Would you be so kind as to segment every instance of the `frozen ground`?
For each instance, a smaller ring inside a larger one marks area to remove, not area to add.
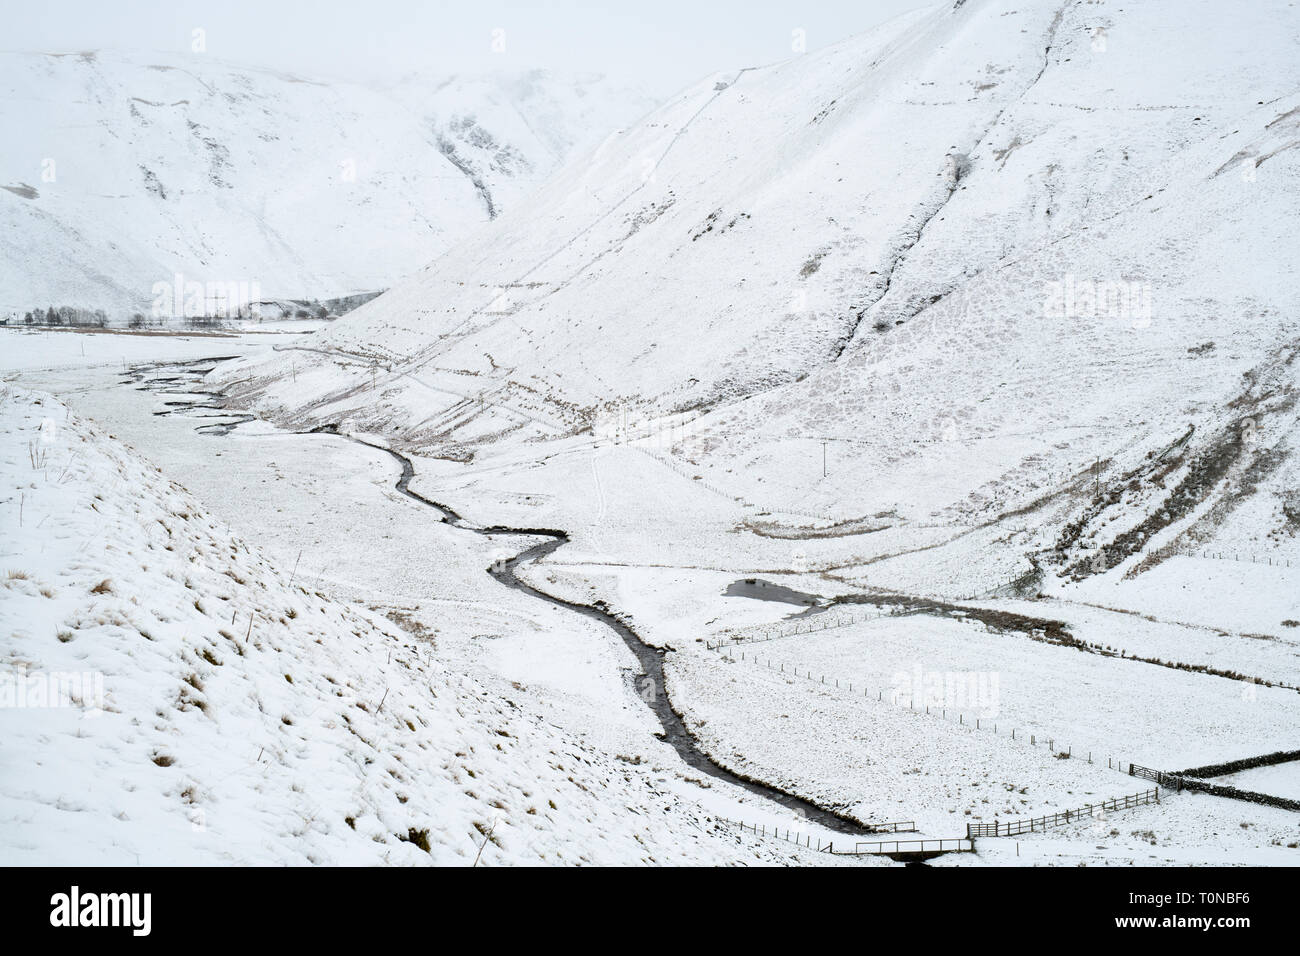
[[[735,580],[756,576],[825,598],[847,593],[846,585],[814,571],[789,573],[788,543],[757,536],[738,525],[719,498],[686,477],[646,481],[647,455],[620,448],[479,468],[419,457],[413,488],[479,521],[567,527],[576,541],[520,576],[563,598],[606,601],[654,644],[670,647],[667,692],[703,745],[721,764],[869,822],[915,821],[921,837],[962,836],[967,822],[1041,815],[1143,790],[1147,783],[1077,756],[1086,736],[1124,759],[1175,768],[1282,748],[1293,725],[1296,693],[1066,648],[961,620],[848,604],[817,614],[800,605],[724,595]],[[102,336],[105,362],[81,358],[80,335],[7,333],[7,376],[17,387],[55,390],[103,431],[72,421],[73,432],[127,467],[137,453],[157,462],[195,498],[165,502],[250,542],[279,601],[338,609],[371,627],[348,668],[281,643],[279,657],[246,681],[270,683],[290,719],[319,705],[298,700],[305,672],[321,687],[372,666],[392,680],[386,647],[402,648],[410,665],[475,688],[447,690],[461,710],[428,749],[440,756],[490,752],[503,786],[492,796],[510,808],[543,790],[525,777],[554,782],[560,740],[599,778],[575,777],[605,809],[665,834],[691,831],[689,852],[610,836],[593,848],[586,827],[614,825],[594,808],[572,831],[550,830],[556,859],[832,863],[832,858],[717,823],[720,817],[829,839],[841,838],[760,799],[695,774],[663,743],[631,677],[636,661],[609,632],[595,623],[499,586],[483,569],[521,549],[520,539],[490,540],[443,524],[393,488],[399,469],[388,455],[330,435],[299,436],[254,421],[222,437],[197,433],[194,414],[155,414],[185,396],[142,390],[121,369],[151,357],[169,362],[269,348],[281,339]],[[1023,838],[1018,859],[1012,841],[986,839],[965,863],[1292,862],[1300,829],[1289,812],[1182,793],[1152,806]],[[1137,655],[1177,646],[1191,663],[1213,658],[1282,681],[1295,656],[1275,641],[1224,637],[1194,622],[1158,621],[1059,599],[1045,602],[986,600],[973,605],[1062,618],[1085,641],[1123,627],[1109,642]],[[1065,741],[1077,754],[1057,760],[1045,746],[913,711],[889,698],[899,672],[986,671],[998,675],[997,719]],[[238,768],[202,749],[202,721],[163,708],[184,730],[129,738],[144,750],[100,738],[105,764],[147,762],[152,747],[198,734],[182,785],[150,794],[146,820],[170,820],[173,860],[202,860],[209,853],[178,794],[194,782],[234,806],[255,796],[209,782]],[[369,833],[387,841],[358,851],[341,827],[302,841],[296,811],[271,814],[257,860],[423,860],[393,835],[422,821],[377,813]],[[435,860],[473,859],[475,826],[491,810],[458,791],[466,806],[431,831]],[[504,755],[475,736],[487,714],[530,720],[528,756],[515,777],[505,774],[525,746]],[[111,610],[79,583],[60,585],[52,572],[5,612],[26,621],[43,585],[86,598],[53,616],[86,623]],[[425,781],[423,761],[408,779],[399,815],[446,804],[446,776]],[[41,789],[20,791],[11,834],[38,817],[30,804],[87,786],[58,770]],[[881,685],[883,701],[770,671],[766,661]],[[14,390],[8,469],[23,467],[24,440],[40,439],[41,409],[23,414]],[[220,670],[180,649],[168,672],[179,697],[189,665],[210,698],[221,692]],[[707,645],[722,639],[759,637],[850,616],[857,624],[734,646],[747,660],[730,662]],[[348,785],[361,815],[386,807],[386,791],[353,770]],[[497,861],[547,859],[539,832]],[[299,778],[281,769],[266,804]],[[614,778],[636,793],[609,809]],[[91,563],[82,577],[112,578],[114,565]],[[256,732],[282,734],[272,707]],[[316,759],[352,761],[346,742]],[[141,579],[118,590],[132,595],[158,590]],[[62,659],[30,655],[35,667],[66,667]],[[308,788],[301,804],[337,809]],[[381,679],[353,677],[362,704],[367,690]],[[36,852],[39,841],[16,840],[12,853]],[[242,599],[225,575],[223,605]],[[481,798],[468,776],[438,767]],[[110,799],[104,783],[79,805]],[[76,508],[45,508],[73,521]],[[1134,674],[1141,675],[1143,694],[1130,694]],[[14,553],[40,552],[16,538]],[[120,485],[86,476],[120,496]],[[118,841],[139,853],[142,837]],[[413,688],[408,707],[426,707]]]

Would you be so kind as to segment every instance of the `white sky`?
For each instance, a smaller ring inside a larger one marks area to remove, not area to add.
[[[381,80],[415,70],[438,74],[546,68],[572,73],[597,72],[640,84],[649,92],[665,97],[712,71],[762,64],[790,57],[792,30],[804,29],[809,51],[837,42],[914,8],[933,5],[935,0],[649,0],[532,0],[212,0],[28,0],[7,5],[0,45],[7,50],[67,51],[84,49],[188,52],[194,28],[204,29],[208,55],[238,63],[344,79]],[[492,52],[493,30],[504,29],[505,52]]]

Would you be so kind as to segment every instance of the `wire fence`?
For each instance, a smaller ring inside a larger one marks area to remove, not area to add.
[[[1089,819],[1103,819],[1106,811],[1119,811],[1160,802],[1159,787],[1044,816],[989,823],[967,823],[967,837],[1005,837],[1040,831],[1052,827],[1074,823]]]
[[[790,830],[786,828],[783,833],[781,827],[770,827],[765,824],[746,823],[742,821],[725,818],[719,818],[726,822],[739,827],[742,832],[748,831],[759,837],[782,840],[800,847],[818,852],[826,852],[832,841],[823,841],[821,837]]]
[[[811,634],[875,620],[901,613],[897,608],[873,612],[824,612],[805,620],[769,625],[760,625],[723,632],[722,639],[705,642],[708,649],[713,650],[735,645],[761,643],[791,636]]]
[[[834,838],[825,838],[786,829],[725,818],[719,818],[759,837],[780,840],[811,851],[843,856],[889,855],[902,854],[933,854],[955,852],[974,852],[974,840],[970,836],[954,838],[928,838],[904,840],[840,842],[837,848]],[[915,832],[915,823],[909,822],[869,824],[874,832]]]
[[[1005,736],[1009,739],[1033,747],[1043,746],[1057,759],[1074,759],[1073,744],[1063,742],[1058,746],[1057,738],[1026,730],[1006,722],[942,706],[916,702],[913,695],[905,694],[897,688],[886,689],[876,685],[818,673],[806,668],[771,659],[727,645],[709,645],[712,650],[729,660],[750,663],[778,674],[807,681],[827,690],[834,690],[851,697],[889,703],[899,707],[905,706],[911,711],[955,722],[971,729]],[[1079,758],[1090,764],[1099,764],[1104,755],[1108,769],[1127,774],[1132,763],[1116,757],[1081,748]]]
[[[695,474],[693,469],[688,469],[675,458],[663,452],[634,444],[629,444],[633,449],[653,459],[680,476],[705,489],[723,498],[751,507],[756,507],[739,496],[722,488]]]
[[[1292,559],[1277,555],[1261,555],[1253,553],[1200,551],[1196,556],[1211,560],[1223,560],[1243,563],[1262,564],[1277,567],[1292,567]]]

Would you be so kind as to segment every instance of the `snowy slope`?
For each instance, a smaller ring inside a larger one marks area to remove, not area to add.
[[[617,86],[598,74],[567,76],[534,69],[525,73],[443,77],[416,73],[381,91],[404,105],[429,128],[440,151],[477,187],[481,201],[494,217],[511,208],[567,160],[580,155],[617,130],[642,117],[656,105],[652,97],[631,87]]]
[[[516,440],[578,436],[607,441],[639,423],[677,462],[756,514],[793,509],[856,529],[904,524],[971,532],[946,566],[936,551],[903,570],[909,579],[961,577],[959,594],[1031,571],[1026,555],[1043,552],[1065,577],[1145,571],[1170,554],[1229,543],[1298,557],[1295,483],[1297,269],[1300,142],[1300,16],[1289,3],[967,1],[913,13],[829,50],[759,69],[708,78],[555,177],[545,189],[312,343],[324,354],[288,358],[227,373],[245,399],[300,422],[349,420],[451,458],[489,462]]]
[[[325,298],[388,287],[524,196],[569,156],[651,108],[647,96],[597,77],[568,78],[541,73],[475,79],[419,76],[387,91],[226,64],[205,55],[86,53],[5,53],[0,60],[0,316],[54,303],[118,312],[149,311],[153,284],[181,272],[188,280],[257,283],[266,298]]]
[[[51,396],[6,387],[0,395],[0,470],[6,530],[0,556],[0,629],[7,635],[0,679],[0,864],[471,864],[482,847],[481,863],[776,862],[790,853],[738,840],[699,806],[662,788],[663,773],[598,751],[539,716],[523,695],[508,700],[442,665],[435,645],[363,610],[304,587],[203,511],[194,498],[121,443],[80,420]]]

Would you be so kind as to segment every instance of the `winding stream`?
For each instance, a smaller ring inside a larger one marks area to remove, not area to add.
[[[446,524],[485,536],[523,536],[543,539],[510,558],[486,570],[499,583],[550,604],[588,617],[612,630],[635,656],[642,670],[636,681],[638,696],[657,719],[663,731],[655,735],[671,745],[687,766],[799,813],[811,821],[836,832],[857,835],[881,832],[844,814],[719,766],[704,750],[668,699],[663,666],[669,651],[646,643],[603,602],[587,605],[551,595],[519,579],[517,568],[543,559],[570,542],[567,532],[554,529],[472,525],[450,507],[423,496],[409,487],[416,474],[412,461],[400,452],[341,432],[335,424],[293,434],[318,434],[341,438],[389,454],[402,468],[395,489],[421,505],[435,510]],[[199,409],[221,413],[200,416],[223,420],[195,427],[197,432],[222,437],[257,416],[223,409],[223,394],[202,389],[201,380],[217,363],[231,356],[190,361],[143,364],[129,368],[127,383],[143,390],[178,396],[156,415],[189,414]],[[152,372],[165,370],[174,374],[151,376]]]

